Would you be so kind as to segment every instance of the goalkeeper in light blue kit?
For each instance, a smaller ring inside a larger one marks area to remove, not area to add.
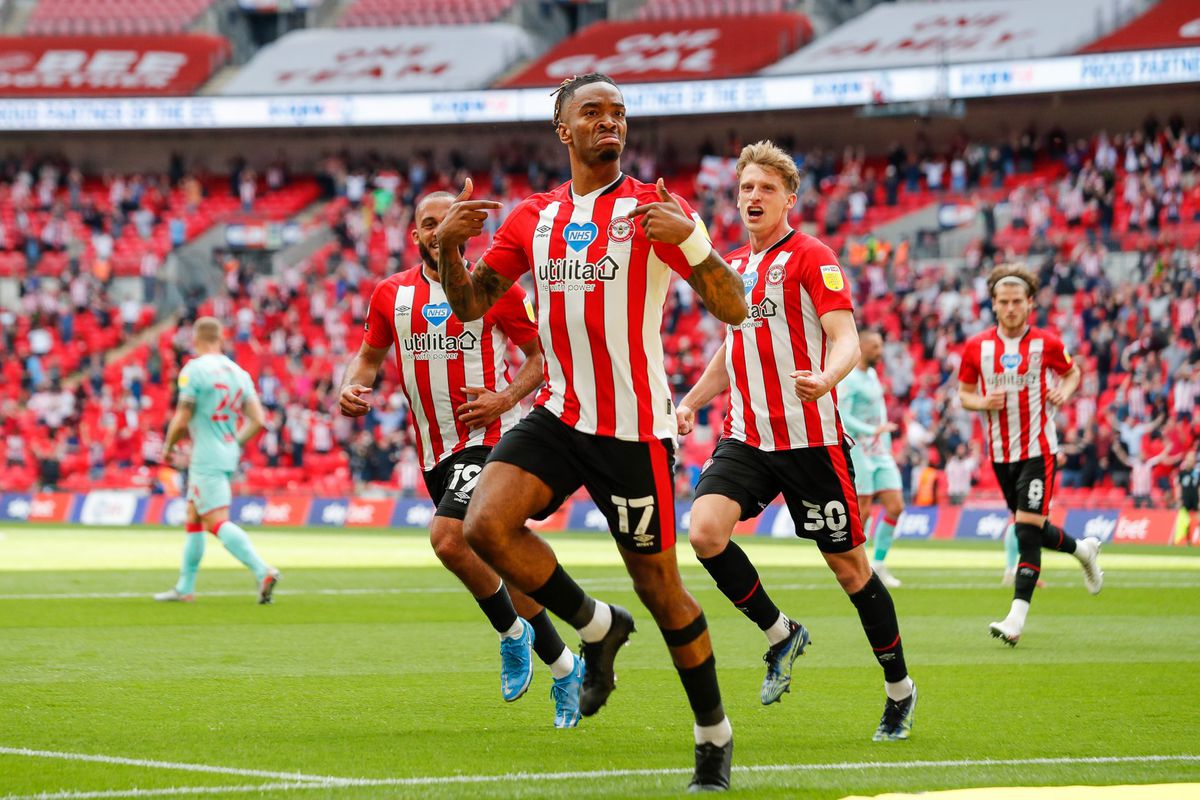
[[[860,520],[869,521],[872,501],[877,498],[884,507],[884,516],[874,528],[874,551],[871,567],[888,588],[898,588],[902,583],[892,575],[884,563],[892,543],[895,527],[904,509],[901,476],[892,452],[891,434],[898,426],[888,421],[884,392],[875,368],[883,353],[882,337],[877,332],[862,332],[860,336],[860,359],[858,365],[842,381],[837,388],[838,408],[845,429],[856,442],[851,452],[855,478],[855,488],[860,502]]]
[[[179,580],[172,589],[153,596],[160,602],[192,602],[196,577],[205,549],[205,532],[215,535],[233,556],[254,573],[258,586],[258,603],[269,604],[281,574],[258,557],[245,531],[228,517],[232,499],[231,480],[240,460],[243,447],[263,428],[263,411],[252,378],[223,353],[223,329],[218,319],[202,316],[193,326],[195,357],[184,366],[178,378],[178,406],[166,433],[162,461],[169,464],[173,449],[187,431],[192,441],[192,455],[188,472],[186,541]],[[243,413],[247,421],[238,428]]]

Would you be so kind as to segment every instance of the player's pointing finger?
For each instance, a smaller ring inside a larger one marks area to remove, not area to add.
[[[637,206],[629,212],[628,211],[627,217],[631,219],[644,214],[653,208],[653,204],[646,204]]]
[[[659,178],[656,184],[656,189],[660,199],[665,202],[674,202],[673,198],[666,188],[663,179]]]

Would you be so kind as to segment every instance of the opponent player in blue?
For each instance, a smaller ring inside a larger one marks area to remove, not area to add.
[[[893,455],[891,435],[898,427],[888,419],[883,387],[874,368],[882,356],[883,344],[881,335],[873,331],[860,334],[860,361],[838,386],[838,406],[844,428],[857,442],[850,452],[854,468],[855,488],[859,499],[861,520],[869,521],[872,502],[877,498],[884,507],[884,516],[874,528],[874,551],[871,567],[887,588],[898,588],[902,583],[892,575],[884,563],[893,541],[895,527],[904,509],[901,476]]]
[[[195,357],[184,366],[178,378],[178,407],[168,427],[161,462],[170,463],[172,452],[186,431],[193,442],[187,484],[187,535],[179,580],[173,588],[153,596],[159,602],[192,602],[197,571],[205,552],[205,531],[217,537],[228,551],[253,572],[258,583],[258,603],[269,604],[281,573],[260,559],[244,530],[228,518],[232,498],[231,481],[246,443],[263,428],[263,412],[252,378],[223,353],[223,329],[218,319],[202,316],[193,325]],[[239,421],[244,413],[246,420],[239,429]]]

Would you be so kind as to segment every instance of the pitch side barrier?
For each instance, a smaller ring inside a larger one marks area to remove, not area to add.
[[[230,514],[239,525],[270,527],[376,528],[427,527],[435,509],[427,499],[379,499],[348,497],[327,498],[295,495],[238,497],[234,501]],[[46,493],[0,493],[0,524],[28,522],[92,525],[142,525],[183,527],[186,501],[179,497],[152,496],[126,491],[97,491],[84,494]],[[1177,512],[1163,509],[1089,508],[1056,508],[1051,518],[1074,537],[1095,536],[1104,542],[1169,545]],[[913,539],[1001,540],[1011,519],[1008,510],[999,506],[956,506],[908,507],[896,528],[897,537]],[[586,496],[571,499],[549,519],[534,526],[544,531],[587,531],[606,534],[608,527],[603,514]],[[793,538],[796,529],[790,515],[781,503],[774,503],[756,518],[736,525],[735,535]],[[690,501],[677,502],[677,527],[682,530],[689,526]]]

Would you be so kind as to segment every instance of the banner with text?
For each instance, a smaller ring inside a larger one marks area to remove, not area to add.
[[[1142,49],[1193,46],[1200,45],[1200,4],[1193,0],[1161,0],[1155,6],[1129,24],[1090,44],[1079,52],[1087,53]]]
[[[189,95],[195,92],[229,56],[229,44],[221,37],[195,34],[151,36],[0,37],[0,97]]]
[[[565,77],[592,72],[607,74],[619,83],[740,76],[750,74],[791,53],[811,38],[811,26],[804,16],[795,13],[651,21],[601,22],[587,27],[579,34],[560,43],[530,66],[501,84],[505,86],[557,86]]]
[[[373,29],[318,29],[293,32],[262,49],[221,91],[224,95],[257,95],[441,91],[483,88],[516,61],[534,56],[538,49],[529,33],[514,25],[496,24]]]
[[[1073,52],[1096,37],[1097,31],[1112,30],[1113,0],[1078,0],[1052,4],[1039,0],[950,0],[936,3],[890,3],[877,6],[818,39],[814,43],[764,70],[768,74],[785,74],[835,70],[945,64],[987,60],[1040,57]]]

